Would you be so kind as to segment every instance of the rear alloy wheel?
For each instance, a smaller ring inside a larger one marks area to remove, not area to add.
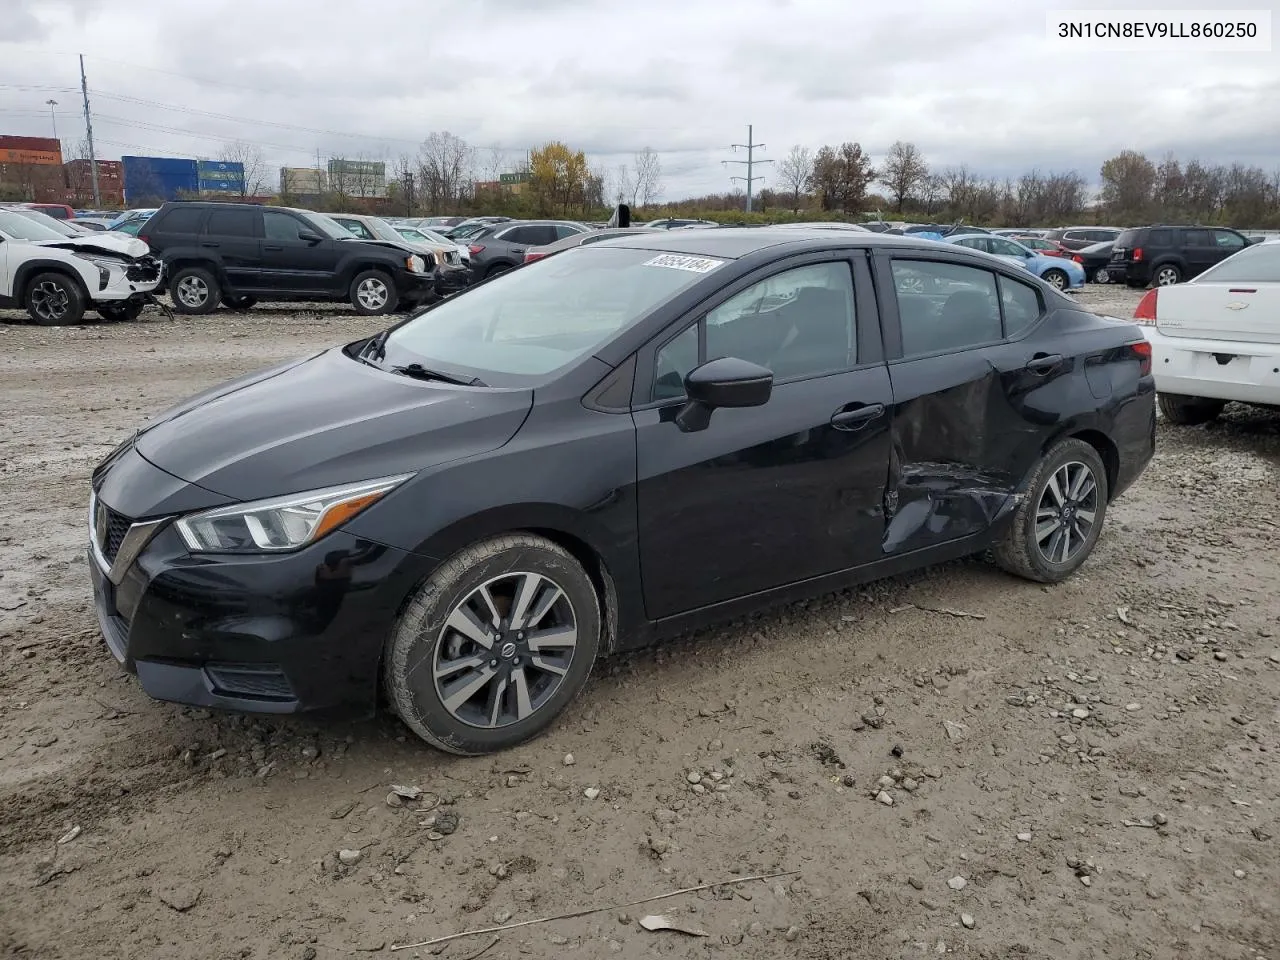
[[[1174,285],[1180,282],[1181,278],[1181,274],[1177,266],[1170,264],[1164,264],[1157,268],[1153,274],[1152,285],[1157,287]]]
[[[1164,418],[1177,425],[1195,426],[1216,420],[1225,407],[1225,401],[1158,392],[1157,403]]]
[[[201,315],[213,312],[221,302],[222,294],[216,279],[210,271],[201,267],[184,267],[175,272],[170,282],[169,289],[170,296],[176,310],[181,313],[191,315]]]
[[[511,534],[477,543],[442,564],[410,601],[393,632],[384,655],[384,683],[388,699],[404,723],[426,742],[440,749],[462,755],[476,755],[509,748],[542,733],[585,685],[600,644],[601,616],[595,588],[580,564],[560,546],[535,535]]]
[[[44,326],[77,325],[82,321],[86,307],[85,298],[78,284],[67,276],[57,273],[43,273],[34,277],[26,288],[25,303],[28,314],[35,323]]]
[[[1070,281],[1068,275],[1062,270],[1055,268],[1051,268],[1042,275],[1042,279],[1060,291],[1065,291],[1069,286]]]
[[[1078,439],[1067,439],[1054,446],[1043,458],[1030,479],[1025,499],[1021,503],[1005,536],[993,549],[995,561],[1007,571],[1030,580],[1045,583],[1059,582],[1074,573],[1087,559],[1100,536],[1108,503],[1108,481],[1105,467],[1097,451],[1090,445]]]
[[[1097,284],[1106,284],[1110,282],[1110,275],[1108,271],[1105,267],[1100,267],[1095,270],[1093,277],[1093,282]]]
[[[393,282],[385,273],[375,270],[368,270],[357,275],[353,281],[350,292],[350,300],[357,312],[363,315],[380,315],[393,312],[397,306],[398,298]]]

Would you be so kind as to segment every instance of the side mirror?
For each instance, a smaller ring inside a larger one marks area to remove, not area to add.
[[[309,243],[317,243],[322,242],[323,238],[320,235],[310,231],[300,230],[298,233],[298,238],[303,241]]]
[[[774,375],[765,367],[734,357],[726,357],[710,361],[692,370],[684,379],[687,401],[675,418],[676,425],[685,433],[707,429],[712,411],[717,408],[743,408],[763,405],[770,399]]]

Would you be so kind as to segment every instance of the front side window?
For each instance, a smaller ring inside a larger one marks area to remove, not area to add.
[[[545,377],[591,352],[724,264],[711,258],[684,257],[655,251],[594,245],[570,250],[532,263],[442,303],[390,334],[386,346],[389,364],[419,363],[429,369],[465,372],[491,383],[490,374],[519,378],[522,383]]]
[[[299,241],[299,233],[303,228],[303,224],[293,216],[275,211],[267,210],[264,213],[264,225],[266,238],[270,240],[291,241]]]
[[[948,350],[959,350],[999,341],[1002,337],[1000,305],[995,276],[992,272],[978,268],[943,262],[893,260],[892,267],[898,298],[903,354],[908,357]]]
[[[706,359],[732,356],[770,368],[777,380],[808,378],[847,369],[855,363],[854,302],[850,264],[840,261],[794,268],[758,282],[711,311],[706,318]]]
[[[658,350],[655,360],[655,372],[651,399],[657,401],[685,397],[684,378],[699,364],[699,324],[692,324]]]
[[[1246,245],[1244,238],[1230,231],[1220,230],[1214,230],[1213,235],[1214,241],[1219,248],[1238,249],[1243,249]]]
[[[1000,255],[1018,257],[1026,259],[1026,249],[1018,244],[1003,238],[989,238],[990,252]]]

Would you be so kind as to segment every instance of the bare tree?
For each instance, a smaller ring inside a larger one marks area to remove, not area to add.
[[[257,145],[244,141],[236,141],[223,148],[218,158],[221,162],[243,165],[243,178],[240,187],[242,197],[257,196],[262,194],[266,186],[268,168],[264,154]]]
[[[902,141],[897,141],[890,147],[877,181],[889,188],[896,210],[901,214],[906,200],[923,183],[929,172],[922,154],[914,144]]]
[[[420,188],[426,205],[431,213],[450,212],[456,210],[463,196],[469,193],[475,165],[475,151],[465,140],[447,131],[430,133],[419,149]]]
[[[634,187],[629,169],[626,164],[619,164],[616,169],[614,187],[615,187],[614,198],[615,204],[622,204],[632,197]]]
[[[634,206],[649,206],[659,198],[663,190],[661,162],[657,154],[648,146],[634,156],[635,169],[632,196]]]
[[[792,208],[794,212],[800,208],[800,195],[807,190],[812,178],[813,168],[813,157],[811,149],[796,144],[778,166],[778,171],[784,183],[792,189]]]
[[[502,173],[507,172],[507,152],[503,147],[495,145],[488,149],[482,166],[483,178],[487,181],[498,181]]]

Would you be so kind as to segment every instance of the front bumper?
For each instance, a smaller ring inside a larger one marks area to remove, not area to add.
[[[397,273],[394,279],[398,298],[402,304],[415,304],[424,302],[432,296],[435,286],[435,273],[417,274],[401,268]]]
[[[214,708],[263,713],[287,713],[321,709],[368,715],[375,707],[382,646],[403,600],[430,570],[427,559],[338,531],[299,551],[275,556],[195,556],[189,553],[168,516],[138,522],[111,509],[107,496],[119,496],[120,485],[159,471],[130,450],[98,478],[91,499],[88,559],[97,615],[107,646],[116,660],[136,675],[145,692],[154,699]]]
[[[435,293],[441,296],[445,296],[462,291],[468,287],[472,281],[471,272],[467,266],[455,265],[447,265],[437,268],[435,279]]]
[[[138,269],[131,265],[127,271],[112,270],[107,286],[93,291],[91,299],[95,302],[114,302],[127,301],[151,293],[161,286],[164,272],[157,266],[154,271]]]

